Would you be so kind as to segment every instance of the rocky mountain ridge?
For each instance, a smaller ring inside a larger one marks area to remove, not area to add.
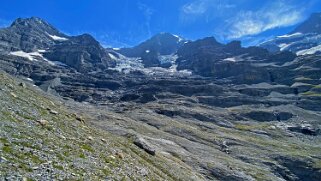
[[[321,151],[320,138],[321,102],[321,56],[316,54],[298,56],[288,51],[272,53],[260,47],[243,48],[237,41],[226,44],[221,44],[211,37],[193,41],[187,41],[170,34],[160,34],[136,47],[125,49],[104,49],[91,35],[69,36],[52,32],[52,37],[33,29],[33,23],[37,24],[37,18],[32,18],[32,26],[20,19],[18,23],[32,32],[29,38],[15,39],[18,43],[11,44],[8,39],[1,39],[1,45],[6,45],[0,53],[0,69],[30,85],[31,89],[28,93],[34,97],[33,89],[38,87],[73,111],[84,114],[91,126],[114,136],[119,136],[132,148],[129,150],[121,146],[129,155],[142,154],[148,163],[134,156],[130,156],[141,160],[141,164],[155,170],[144,174],[148,178],[174,180],[298,180],[312,181],[321,179],[320,155]],[[120,178],[116,173],[101,173],[89,171],[93,178]],[[1,37],[21,36],[21,32],[15,30],[11,32],[10,27],[0,31]],[[40,40],[45,36],[43,45],[31,46],[25,49],[16,45],[25,41],[28,46],[34,40]],[[1,105],[13,104],[15,110],[17,105],[12,102],[24,94],[14,87],[16,98],[1,101]],[[0,92],[8,97],[10,88],[5,81],[2,86],[5,91]],[[77,171],[76,175],[66,175],[65,179],[82,178]],[[2,167],[0,178],[13,167]],[[11,132],[6,130],[2,136],[11,141]],[[11,120],[2,112],[1,115],[9,125]],[[54,117],[45,117],[50,123],[55,121]],[[101,145],[95,143],[91,147],[101,149]],[[109,170],[110,164],[100,163]],[[98,155],[85,152],[87,156]],[[177,171],[170,168],[182,168]],[[40,173],[40,179],[46,176]],[[31,175],[39,172],[30,171]],[[36,108],[31,106],[29,112]],[[26,173],[17,169],[18,173]],[[150,53],[150,57],[143,57]],[[81,130],[73,128],[76,132]]]
[[[283,51],[290,51],[299,55],[310,55],[315,54],[321,52],[321,38],[320,34],[321,30],[321,13],[315,13],[310,16],[310,18],[305,21],[301,24],[293,31],[288,34],[281,36],[275,38],[260,44],[259,46],[267,49],[272,52]]]

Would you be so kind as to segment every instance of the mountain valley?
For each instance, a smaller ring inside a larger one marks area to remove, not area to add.
[[[6,180],[102,180],[288,180],[318,181],[321,177],[321,56],[319,48],[321,44],[319,40],[321,24],[320,14],[316,13],[293,32],[253,47],[242,47],[238,40],[225,44],[218,42],[213,36],[193,41],[168,33],[160,33],[134,47],[128,48],[105,48],[89,34],[70,36],[64,34],[42,19],[33,17],[14,21],[10,27],[0,29],[0,104],[1,109],[0,154],[0,178]]]

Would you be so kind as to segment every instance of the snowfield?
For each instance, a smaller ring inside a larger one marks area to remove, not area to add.
[[[118,53],[116,54],[120,57],[117,59],[114,55],[116,62],[116,67],[112,68],[108,68],[111,70],[115,70],[126,74],[135,71],[139,71],[147,75],[158,75],[179,76],[188,76],[192,75],[192,72],[188,70],[182,70],[178,71],[177,69],[176,60],[178,58],[177,55],[172,55],[160,56],[159,58],[162,64],[163,63],[170,63],[173,65],[169,68],[153,67],[145,68],[140,58],[132,58],[126,57]]]
[[[53,66],[60,66],[67,67],[67,65],[61,62],[55,61],[51,61],[43,57],[42,53],[44,53],[47,51],[45,50],[38,50],[34,52],[30,52],[28,53],[23,51],[19,51],[11,52],[8,54],[11,55],[28,59],[30,61],[44,61]]]

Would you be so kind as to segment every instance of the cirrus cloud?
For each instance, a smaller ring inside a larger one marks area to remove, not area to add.
[[[265,8],[260,9],[256,11],[240,11],[236,16],[231,18],[226,21],[227,24],[226,27],[228,30],[228,35],[226,35],[228,39],[235,39],[245,37],[243,36],[255,35],[268,30],[276,28],[285,27],[291,26],[296,24],[301,21],[304,17],[304,9],[294,5],[289,4],[284,1],[279,1],[267,4]]]
[[[217,0],[196,0],[196,1],[189,3],[185,4],[182,8],[182,9],[185,14],[200,15],[206,13],[206,12],[216,10],[216,14],[217,12],[217,10],[222,10],[232,8],[236,7],[235,6],[234,4],[229,3],[229,1]]]

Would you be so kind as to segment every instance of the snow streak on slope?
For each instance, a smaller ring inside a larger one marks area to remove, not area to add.
[[[49,35],[47,36],[50,36],[53,40],[58,41],[65,41],[69,39],[62,37],[61,37],[54,35],[47,34]]]
[[[37,61],[37,59],[35,59],[35,56],[43,56],[38,52],[33,52],[29,53],[22,51],[16,51],[14,52],[10,52],[10,55],[12,55],[25,58],[31,61]]]
[[[309,49],[302,50],[297,52],[297,55],[309,55],[314,54],[318,52],[321,52],[321,45],[319,45],[314,47],[313,47]]]
[[[291,38],[296,37],[302,35],[302,33],[295,33],[293,34],[288,34],[280,36],[277,36],[277,38]]]

